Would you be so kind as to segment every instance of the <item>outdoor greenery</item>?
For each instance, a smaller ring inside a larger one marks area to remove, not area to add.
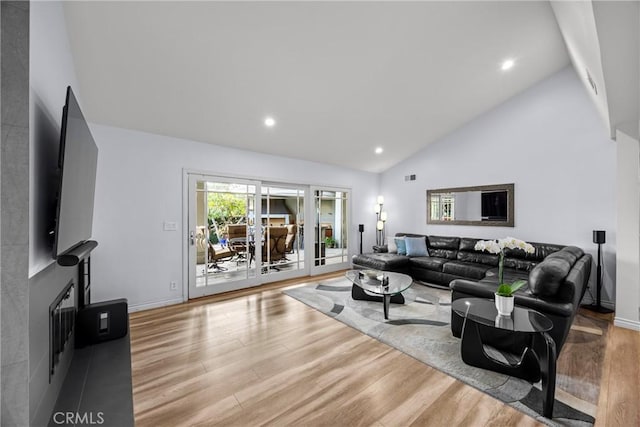
[[[208,194],[208,221],[212,231],[210,234],[212,241],[217,242],[226,232],[226,225],[244,223],[246,220],[246,195],[229,193],[216,192],[212,192]]]

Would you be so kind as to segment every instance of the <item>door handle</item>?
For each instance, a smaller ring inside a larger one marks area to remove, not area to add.
[[[192,231],[190,233],[190,244],[193,245],[195,244],[195,233],[196,232]]]

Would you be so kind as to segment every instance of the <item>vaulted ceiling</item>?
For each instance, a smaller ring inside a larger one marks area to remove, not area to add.
[[[549,2],[470,2],[66,2],[66,19],[84,112],[92,122],[255,151],[345,166],[375,172],[389,168],[482,113],[571,63]],[[514,66],[506,72],[500,68],[505,59],[514,59]],[[275,127],[266,127],[263,120],[269,115],[275,119]],[[383,154],[374,154],[376,146],[384,149]]]
[[[602,117],[611,137],[615,138],[617,129],[625,131],[628,135],[638,138],[640,113],[640,1],[563,1],[553,0],[551,4],[574,67],[584,84],[590,97]]]

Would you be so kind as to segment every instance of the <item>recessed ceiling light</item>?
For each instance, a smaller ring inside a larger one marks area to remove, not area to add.
[[[264,121],[265,126],[270,127],[274,127],[276,123],[275,119],[272,117],[266,117]]]
[[[504,71],[506,71],[510,69],[514,66],[515,63],[513,59],[507,59],[502,63],[501,68]]]
[[[380,154],[384,151],[382,147],[377,147],[376,149],[375,147],[375,152],[376,154]]]

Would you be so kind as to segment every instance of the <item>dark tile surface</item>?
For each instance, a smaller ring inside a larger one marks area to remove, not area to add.
[[[28,317],[29,310],[28,287],[28,237],[29,211],[28,206],[29,180],[29,2],[13,2],[1,1],[0,6],[0,105],[1,139],[0,172],[2,214],[1,227],[2,270],[0,276],[2,322],[1,327],[2,345],[1,366],[2,375],[0,388],[2,420],[2,425],[29,425],[29,374]]]
[[[128,335],[119,339],[98,344],[75,350],[75,355],[50,420],[49,426],[70,425],[74,424],[62,424],[54,422],[53,416],[57,416],[57,421],[63,420],[63,416],[55,414],[70,412],[76,414],[81,420],[74,425],[88,425],[95,424],[100,421],[100,425],[105,426],[123,427],[134,426],[131,374],[130,340]]]

